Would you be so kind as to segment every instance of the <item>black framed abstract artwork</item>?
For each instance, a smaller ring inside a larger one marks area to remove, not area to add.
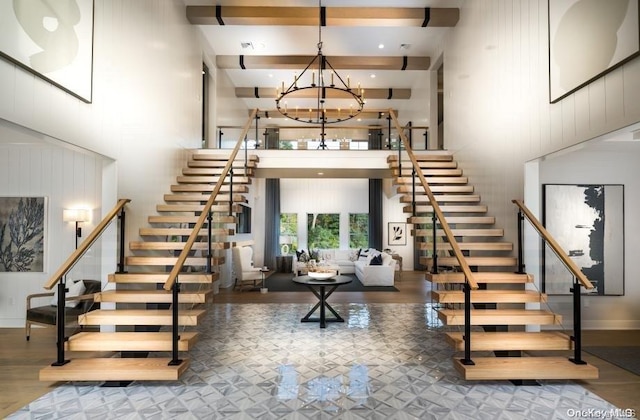
[[[388,245],[392,246],[395,245],[406,245],[407,237],[406,227],[406,223],[400,222],[388,222]]]
[[[92,102],[93,22],[94,0],[65,0],[47,1],[43,0],[13,1],[0,1],[0,56],[60,88],[87,103]]]
[[[595,295],[624,295],[624,185],[603,185],[593,184],[585,185],[545,184],[543,190],[543,223],[546,229],[581,270],[594,286],[593,290],[584,290],[584,293]],[[543,292],[552,295],[570,294],[574,280],[572,275],[550,248],[545,246],[543,257]]]
[[[638,0],[548,0],[549,32],[549,84],[550,102],[554,103],[558,101],[633,58],[640,52],[640,33]]]
[[[44,246],[46,211],[46,202],[45,197],[0,197],[0,272],[44,272]]]

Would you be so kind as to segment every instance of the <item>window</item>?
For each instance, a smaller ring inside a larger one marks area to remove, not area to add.
[[[340,243],[339,238],[339,214],[313,214],[311,213],[307,215],[308,245],[310,249],[322,249],[339,248]]]
[[[368,248],[369,244],[369,234],[368,230],[369,224],[369,217],[368,213],[357,213],[353,214],[349,214],[349,248],[353,249],[362,248]]]
[[[280,216],[280,230],[279,243],[280,249],[283,255],[294,252],[298,250],[297,216],[297,213],[282,213]]]

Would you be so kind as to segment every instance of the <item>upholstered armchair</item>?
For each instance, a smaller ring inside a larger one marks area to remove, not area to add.
[[[101,282],[97,280],[79,280],[76,282],[67,284],[69,291],[66,295],[65,316],[65,325],[72,326],[77,326],[78,316],[99,307],[99,303],[94,303],[94,295],[101,291]],[[43,326],[55,326],[57,322],[57,300],[56,291],[39,293],[28,295],[26,301],[26,312],[25,325],[26,341],[30,339],[31,328],[32,324]],[[38,301],[42,305],[45,301],[47,305],[39,306],[35,306]]]
[[[257,288],[262,286],[263,278],[263,274],[259,268],[253,266],[253,248],[246,246],[232,248],[233,274],[235,279],[234,288],[237,288],[241,290],[245,287]]]

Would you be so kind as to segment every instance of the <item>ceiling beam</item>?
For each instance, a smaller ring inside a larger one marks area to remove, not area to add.
[[[368,119],[366,120],[376,119],[385,120],[389,114],[389,109],[367,109],[358,114],[355,118]],[[258,110],[256,116],[260,118],[288,118],[281,114],[276,108],[268,110]],[[339,114],[344,118],[350,112],[347,110],[327,109],[326,112],[328,118],[337,118]],[[305,121],[305,116],[309,116],[309,109],[300,109],[298,117],[301,121]],[[293,118],[289,118],[293,121],[296,115],[296,111],[291,109],[290,113]],[[311,109],[311,114],[314,116],[318,109]],[[397,115],[398,111],[394,109],[394,113]],[[333,125],[336,127],[341,127],[338,125]]]
[[[405,100],[411,98],[411,89],[397,88],[363,88],[366,94],[366,99],[384,99],[388,100],[395,99]],[[277,98],[276,88],[256,87],[239,87],[235,88],[236,98]],[[317,92],[312,89],[307,89],[296,93],[296,98],[317,98]],[[326,89],[326,98],[342,98],[334,89]]]
[[[430,70],[430,57],[390,56],[379,57],[375,56],[327,56],[326,58],[334,69],[375,70]],[[247,55],[217,55],[216,60],[216,66],[220,69],[268,69],[272,70],[283,69],[289,69],[294,70],[304,68],[317,56],[299,55],[269,56]]]
[[[357,26],[452,27],[456,25],[459,19],[459,8],[404,8],[382,7],[324,7],[326,19],[325,26]],[[190,23],[200,25],[259,25],[280,26],[284,25],[309,26],[320,26],[319,8],[313,7],[295,7],[219,6],[187,6],[187,18]]]

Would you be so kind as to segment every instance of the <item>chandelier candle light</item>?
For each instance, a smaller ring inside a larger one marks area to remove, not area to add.
[[[362,112],[365,103],[364,96],[364,90],[359,86],[355,89],[351,89],[349,76],[346,76],[346,82],[331,65],[322,52],[322,45],[321,28],[326,24],[325,10],[321,6],[319,1],[320,16],[318,50],[317,54],[300,74],[295,73],[293,83],[286,88],[284,81],[277,90],[276,98],[276,106],[279,112],[286,117],[300,122],[321,125],[324,141],[324,125],[348,120],[355,117]],[[305,98],[314,98],[316,102],[316,109],[298,105],[289,106],[289,102],[293,103]],[[307,72],[311,72],[311,83],[305,86],[300,83]],[[349,110],[343,110],[338,104],[349,100]],[[328,71],[330,75],[328,84],[325,75]],[[335,106],[328,106],[329,100]]]

